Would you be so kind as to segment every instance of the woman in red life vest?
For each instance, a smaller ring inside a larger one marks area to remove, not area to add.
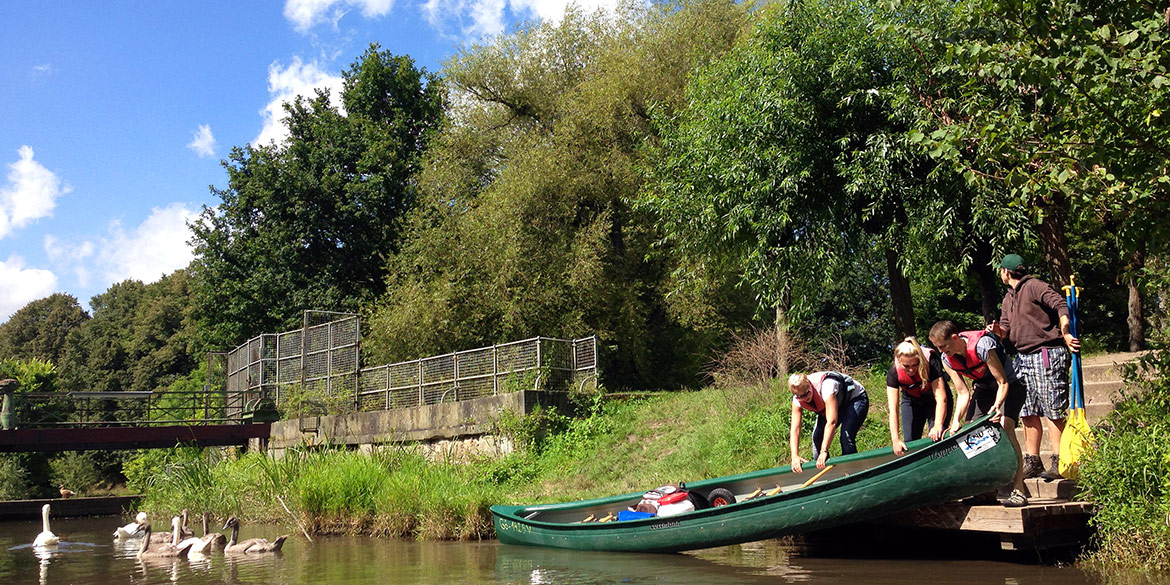
[[[963,413],[968,413],[969,417],[980,417],[989,413],[993,415],[991,421],[1001,424],[1019,459],[1021,452],[1015,433],[1015,428],[1026,394],[1023,384],[1016,376],[1011,362],[1006,359],[1006,350],[995,335],[983,330],[962,332],[953,321],[945,320],[935,323],[930,332],[930,341],[943,355],[943,365],[957,392],[956,406],[949,431],[955,434],[960,428],[964,418]],[[1022,463],[1018,458],[1016,472],[1012,482],[1012,491],[1004,505],[1008,507],[1018,507],[1026,505]],[[969,389],[966,379],[971,379],[973,389]]]
[[[798,473],[802,472],[801,464],[808,462],[799,455],[798,448],[801,431],[802,411],[809,410],[817,415],[812,438],[812,452],[818,468],[824,468],[834,434],[839,430],[842,454],[856,453],[856,435],[867,415],[869,406],[868,398],[864,387],[849,376],[836,372],[822,371],[809,374],[794,374],[787,380],[792,400],[790,435],[791,469]]]
[[[946,385],[945,374],[939,353],[920,346],[915,338],[910,336],[894,348],[894,360],[887,373],[886,384],[889,412],[889,429],[894,452],[900,456],[906,452],[906,442],[922,438],[924,426],[928,426],[930,439],[937,441],[942,438],[944,430],[950,421],[950,394]]]

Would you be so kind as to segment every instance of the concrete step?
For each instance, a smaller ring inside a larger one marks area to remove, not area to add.
[[[1100,403],[1104,402],[1115,403],[1119,401],[1121,397],[1121,392],[1124,386],[1122,380],[1118,379],[1116,380],[1106,380],[1091,382],[1084,382],[1083,387],[1086,406],[1096,403]]]
[[[1121,380],[1106,380],[1102,381],[1088,381],[1085,384],[1085,406],[1097,404],[1116,404],[1121,401],[1121,396],[1123,385]]]
[[[1094,382],[1121,380],[1122,376],[1121,368],[1120,364],[1103,363],[1091,365],[1082,364],[1081,370],[1082,378],[1086,384]]]
[[[1034,500],[1038,503],[1043,502],[1056,502],[1071,501],[1077,497],[1079,489],[1076,481],[1065,479],[1050,481],[1046,481],[1040,478],[1025,479],[1025,485],[1027,489],[1027,495],[1030,501]],[[1044,462],[1048,464],[1048,458],[1044,456]]]
[[[1121,352],[1095,355],[1088,357],[1082,357],[1082,373],[1087,368],[1101,366],[1116,367],[1117,376],[1120,377],[1120,369],[1117,365],[1137,360],[1148,352],[1142,351],[1140,352]]]

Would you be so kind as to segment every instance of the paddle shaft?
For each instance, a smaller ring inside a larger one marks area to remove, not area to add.
[[[1080,454],[1091,441],[1091,430],[1086,421],[1084,409],[1085,404],[1080,352],[1071,352],[1069,410],[1059,447],[1059,471],[1065,478],[1076,479]],[[1074,279],[1070,278],[1070,285],[1064,287],[1069,313],[1070,333],[1075,337],[1079,337],[1077,315],[1079,307],[1078,293]]]
[[[1081,357],[1079,352],[1071,352],[1070,387],[1070,411],[1084,408],[1083,381],[1081,367]],[[1070,277],[1070,285],[1063,287],[1069,312],[1070,332],[1074,338],[1079,338],[1078,323],[1079,296],[1074,277]]]
[[[800,487],[803,488],[807,487],[813,483],[820,478],[835,466],[830,464],[815,475],[802,484]]]

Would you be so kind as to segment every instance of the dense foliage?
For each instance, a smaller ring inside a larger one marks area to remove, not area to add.
[[[186,270],[179,270],[151,284],[130,280],[117,283],[91,300],[93,318],[68,336],[60,365],[62,391],[155,391],[191,373],[203,358],[198,348],[193,314],[194,308],[190,277]]]
[[[748,15],[743,7],[731,3],[697,2],[678,5],[626,6],[618,15],[570,13],[559,23],[539,25],[467,50],[450,61],[443,70],[456,96],[447,123],[430,150],[420,180],[422,195],[402,252],[391,260],[388,293],[375,310],[372,331],[365,346],[374,364],[534,336],[578,337],[598,333],[607,352],[606,369],[614,386],[693,384],[710,337],[705,332],[682,326],[665,303],[668,258],[647,258],[656,236],[644,215],[630,209],[627,202],[640,188],[641,143],[654,137],[648,114],[652,108],[677,109],[689,71],[728,50]],[[714,301],[735,308],[743,293]]]
[[[28,360],[33,359],[46,360],[55,364],[59,364],[64,352],[67,336],[87,322],[89,316],[72,295],[58,293],[29,303],[0,325],[0,359]]]

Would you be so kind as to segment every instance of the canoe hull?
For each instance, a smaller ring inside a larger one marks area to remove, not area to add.
[[[927,439],[911,443],[911,453],[895,458],[889,448],[836,458],[828,461],[840,469],[836,477],[827,474],[823,482],[721,507],[672,516],[620,522],[565,522],[565,515],[609,508],[619,510],[641,494],[634,494],[548,506],[493,506],[492,511],[498,538],[505,544],[532,545],[581,550],[648,552],[674,552],[734,544],[823,529],[892,514],[917,507],[939,504],[995,489],[1012,479],[1018,462],[1016,454],[1002,428],[984,419],[972,424],[953,437],[935,443]],[[693,490],[703,492],[718,486],[734,485],[744,492],[754,484],[812,477],[813,473],[793,474],[785,467],[687,484]],[[541,521],[554,516],[562,521]]]

